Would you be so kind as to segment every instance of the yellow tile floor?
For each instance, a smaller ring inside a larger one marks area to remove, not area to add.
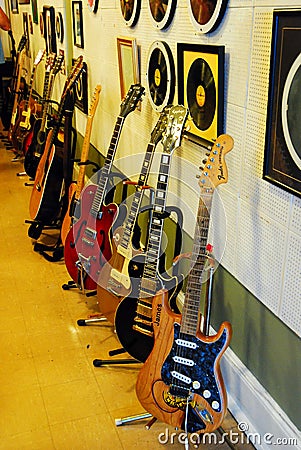
[[[108,351],[119,347],[113,328],[105,323],[83,327],[77,326],[77,320],[98,312],[95,297],[86,297],[77,290],[65,291],[61,286],[69,280],[63,260],[55,263],[47,261],[33,250],[33,241],[27,236],[28,226],[24,220],[29,218],[28,209],[31,187],[26,187],[24,183],[29,181],[27,176],[17,176],[23,169],[22,161],[12,162],[13,153],[6,148],[0,140],[0,203],[1,207],[0,222],[1,243],[0,274],[1,291],[0,310],[1,317],[0,338],[1,361],[0,368],[0,450],[61,450],[138,449],[151,450],[164,448],[179,449],[185,448],[178,440],[179,431],[173,442],[170,437],[165,445],[159,441],[159,433],[168,433],[169,437],[175,430],[157,421],[148,431],[145,427],[148,419],[117,427],[114,419],[144,412],[135,395],[135,383],[140,364],[94,367],[92,362],[95,358],[108,359]],[[224,443],[216,445],[202,444],[199,448],[214,449],[229,449],[228,445]],[[223,427],[227,430],[235,429],[236,422],[228,415]],[[250,448],[246,443],[235,448]],[[190,448],[198,447],[192,444]]]

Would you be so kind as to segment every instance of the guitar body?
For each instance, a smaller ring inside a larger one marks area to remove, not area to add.
[[[41,157],[44,151],[45,144],[45,140],[39,142],[38,139],[42,119],[38,118],[34,123],[32,131],[32,136],[31,141],[25,154],[24,163],[24,169],[27,175],[32,178],[35,178],[38,166],[41,160]]]
[[[224,322],[215,336],[206,336],[198,331],[197,336],[180,333],[181,315],[173,314],[168,305],[167,293],[164,289],[155,296],[153,304],[154,343],[153,350],[138,375],[136,387],[137,396],[142,406],[159,420],[168,424],[182,429],[190,433],[201,433],[215,431],[221,424],[227,409],[226,394],[221,375],[219,363],[222,355],[229,344],[231,335],[231,327],[228,322]]]
[[[68,196],[68,206],[67,211],[64,217],[61,228],[61,239],[64,246],[69,231],[72,225],[72,222],[74,218],[73,215],[75,199],[75,195],[77,188],[77,184],[74,182],[72,182],[69,187]]]
[[[111,245],[110,232],[117,210],[117,204],[102,205],[99,217],[94,217],[91,213],[91,207],[96,192],[97,186],[93,185],[88,185],[82,192],[81,200],[79,206],[81,209],[80,215],[76,210],[75,216],[79,217],[76,223],[72,226],[67,235],[65,242],[64,254],[66,267],[72,279],[80,285],[81,283],[79,278],[81,272],[78,268],[78,262],[80,261],[84,271],[83,287],[88,290],[95,290],[101,269],[105,262],[109,260],[111,256]]]
[[[34,220],[42,222],[45,225],[51,225],[58,217],[61,205],[60,202],[63,189],[63,148],[53,144],[50,149],[44,152],[37,169],[35,180],[30,200],[30,217]],[[50,132],[46,144],[46,149],[49,137],[51,134]]]

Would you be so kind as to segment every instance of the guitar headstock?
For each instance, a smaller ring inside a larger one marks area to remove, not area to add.
[[[46,58],[45,70],[48,72],[50,72],[53,68],[55,63],[56,57],[56,53],[52,53],[54,52],[50,53],[49,53]]]
[[[181,145],[182,134],[187,117],[188,113],[188,109],[181,105],[176,105],[171,107],[168,114],[167,123],[166,129],[163,135],[162,142],[164,148],[164,152],[168,153],[172,153],[175,149]]]
[[[99,100],[99,98],[101,90],[101,85],[96,85],[91,102],[88,114],[88,117],[92,118],[94,116]]]
[[[40,49],[37,54],[33,64],[35,65],[33,66],[37,66],[42,60],[44,56],[45,52],[45,50],[44,49]]]
[[[62,65],[64,61],[64,55],[59,55],[58,57],[57,55],[53,66],[52,73],[55,77],[61,69]]]
[[[220,184],[228,182],[228,174],[227,167],[225,162],[224,157],[233,147],[234,143],[233,139],[230,135],[222,134],[216,140],[214,144],[206,162],[205,167],[199,177],[199,184],[202,189],[208,190],[212,190]]]
[[[26,44],[27,40],[27,38],[25,34],[23,34],[20,40],[17,51],[18,51],[19,54],[24,48]]]
[[[130,86],[129,90],[121,104],[120,109],[120,113],[119,115],[125,118],[128,114],[136,109],[138,103],[142,98],[143,93],[144,95],[145,89],[141,84],[137,83]]]
[[[171,105],[167,105],[162,111],[160,114],[159,118],[151,134],[151,142],[154,144],[158,144],[162,138],[167,125],[167,122],[168,114],[171,108]]]
[[[81,55],[76,59],[68,76],[64,88],[62,97],[63,97],[69,92],[76,82],[80,75],[83,69],[83,56]]]

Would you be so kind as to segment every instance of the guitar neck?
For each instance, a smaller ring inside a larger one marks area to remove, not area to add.
[[[207,259],[206,254],[206,249],[208,237],[209,226],[211,207],[212,203],[213,191],[204,193],[200,199],[199,203],[192,254],[190,265],[190,271],[188,277],[184,305],[182,313],[181,332],[195,336],[199,328],[199,318],[200,300],[202,285],[202,277],[205,264]]]
[[[94,217],[97,217],[100,211],[102,205],[104,201],[109,174],[111,170],[116,151],[124,121],[124,117],[119,116],[116,122],[111,140],[105,161],[105,162],[101,170],[97,188],[92,204],[90,212]]]
[[[93,118],[95,117],[88,117],[85,135],[82,148],[81,159],[81,163],[83,163],[87,161],[89,152],[90,143],[90,139],[92,128]],[[75,199],[78,200],[83,189],[85,181],[85,177],[86,167],[84,164],[80,165],[77,181],[77,188],[75,194]]]
[[[33,88],[33,84],[35,76],[36,68],[38,66],[34,65],[32,71],[30,80],[29,84],[29,88],[28,93],[25,100],[25,105],[24,110],[27,110],[30,103],[31,98],[32,96]]]
[[[45,131],[48,112],[49,112],[50,105],[49,101],[51,97],[52,92],[55,78],[55,75],[51,74],[50,72],[46,72],[45,75],[45,83],[47,83],[46,90],[43,94],[44,101],[43,112],[42,116],[40,129],[42,132]]]
[[[156,189],[155,193],[153,209],[150,224],[149,235],[146,256],[141,284],[141,297],[154,296],[157,290],[157,284],[156,282],[159,264],[159,260],[161,247],[161,239],[164,223],[164,219],[162,215],[165,211],[167,190],[170,168],[170,164],[171,154],[162,153]]]

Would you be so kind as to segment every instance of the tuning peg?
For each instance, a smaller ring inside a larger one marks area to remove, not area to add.
[[[207,163],[207,159],[206,158],[202,160],[202,163],[205,164]]]
[[[204,154],[208,157],[210,154],[208,151],[207,153]]]

